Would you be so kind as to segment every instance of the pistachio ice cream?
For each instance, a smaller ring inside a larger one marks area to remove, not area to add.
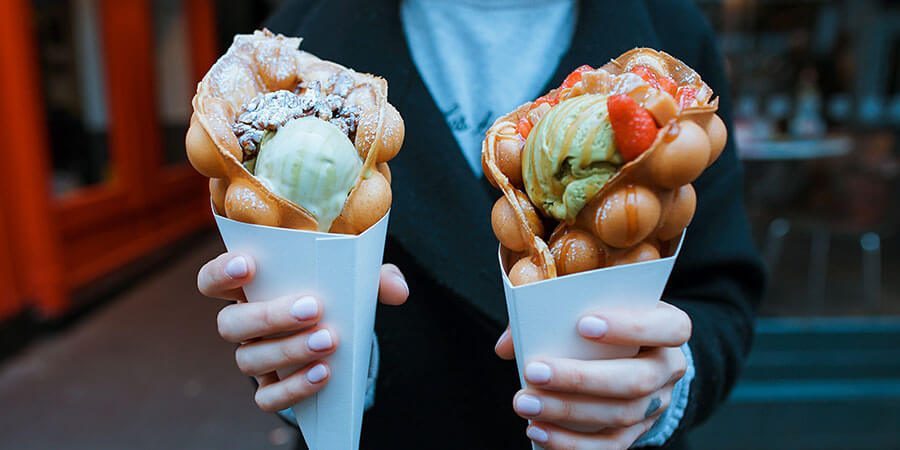
[[[363,162],[352,142],[336,125],[310,116],[290,120],[274,132],[270,132],[262,139],[257,156],[252,167],[254,175],[272,192],[302,207],[317,219],[319,231],[327,232],[342,210],[348,195],[355,185],[362,169]]]
[[[593,198],[606,182],[616,174],[625,161],[617,150],[613,130],[608,117],[607,106],[607,94],[586,94],[560,102],[549,110],[529,133],[522,151],[522,172],[525,189],[532,202],[546,214],[559,220],[571,223],[589,200]]]
[[[349,194],[357,183],[364,163],[353,143],[359,119],[359,110],[356,106],[347,104],[344,97],[350,91],[353,81],[344,73],[330,77],[324,84],[316,80],[301,82],[292,90],[282,90],[260,94],[244,104],[232,127],[242,151],[242,165],[268,190],[300,207],[316,219],[318,231],[328,232],[336,218],[340,215]]]

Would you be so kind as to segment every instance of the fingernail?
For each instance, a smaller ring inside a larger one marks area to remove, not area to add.
[[[595,316],[587,316],[580,319],[577,324],[577,331],[583,336],[589,338],[598,338],[602,337],[607,333],[608,326],[605,320]]]
[[[532,362],[527,365],[525,369],[525,378],[529,383],[538,384],[544,384],[550,381],[552,373],[551,369],[547,364],[540,362]]]
[[[541,443],[546,443],[549,439],[548,433],[544,430],[536,426],[531,425],[527,430],[526,434],[528,438],[536,442]]]
[[[527,416],[537,416],[542,410],[542,404],[539,398],[526,394],[518,397],[515,403],[516,411]]]
[[[233,258],[226,263],[224,271],[227,276],[233,279],[242,278],[248,275],[248,266],[246,258],[242,256],[238,256]]]
[[[315,384],[320,382],[325,379],[328,375],[328,371],[324,364],[318,364],[307,371],[306,375],[307,379],[310,383]]]
[[[307,344],[310,349],[314,351],[323,351],[332,348],[333,344],[332,338],[330,332],[325,329],[317,331],[308,337]]]
[[[318,313],[318,303],[314,297],[308,296],[304,296],[294,302],[290,309],[290,313],[296,318],[300,320],[309,320],[315,318]]]
[[[398,283],[403,287],[405,291],[407,297],[409,294],[409,288],[407,283],[405,279],[401,274],[397,273],[392,273],[392,275],[395,279],[397,283]]]

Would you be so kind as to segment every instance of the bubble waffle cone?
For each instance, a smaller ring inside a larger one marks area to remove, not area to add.
[[[696,195],[691,184],[719,155],[725,146],[727,133],[724,124],[716,114],[719,99],[711,99],[713,93],[696,72],[674,57],[651,49],[639,48],[630,51],[600,68],[582,71],[577,82],[554,90],[535,102],[526,104],[495,121],[483,142],[482,163],[489,181],[503,192],[492,212],[492,227],[506,254],[505,269],[513,286],[595,269],[657,259],[672,254],[678,239],[691,220],[696,206]],[[549,216],[525,191],[523,167],[530,163],[522,155],[527,142],[520,133],[523,117],[536,128],[551,108],[534,108],[543,98],[555,98],[562,102],[590,94],[625,94],[650,113],[659,126],[651,145],[638,156],[624,163],[574,215],[563,220]],[[678,88],[678,96],[669,95],[663,88],[650,85],[633,72],[652,71],[654,79],[674,81],[671,92]]]
[[[320,299],[325,309],[318,326],[332,330],[341,343],[322,363],[328,367],[327,385],[291,408],[308,446],[314,450],[358,450],[371,359],[378,287],[391,200],[390,173],[386,162],[397,154],[404,138],[404,125],[397,111],[387,102],[387,83],[381,78],[357,72],[298,50],[301,40],[263,31],[236,36],[233,44],[202,79],[193,100],[194,111],[186,140],[187,155],[195,169],[210,178],[211,199],[218,229],[228,251],[252,257],[257,268],[254,278],[242,288],[249,302],[268,301],[279,297],[313,295]],[[278,136],[286,136],[289,157],[316,155],[309,159],[271,158],[277,174],[293,182],[308,174],[314,183],[298,185],[296,189],[313,191],[327,184],[333,200],[321,223],[311,211],[274,192],[274,184],[265,180],[260,170],[264,142],[278,154]],[[291,376],[303,377],[312,366],[279,368],[275,373],[282,379]],[[323,133],[278,133],[300,122]],[[286,98],[285,102],[266,110],[263,102]],[[298,163],[312,169],[295,171],[284,169]],[[329,178],[328,170],[339,174]]]
[[[726,144],[726,127],[715,114],[718,102],[694,70],[667,54],[649,49],[634,49],[598,69],[578,68],[560,87],[498,119],[488,131],[483,142],[482,162],[487,179],[504,194],[493,207],[491,225],[501,244],[498,252],[513,344],[522,387],[527,387],[524,368],[529,362],[549,357],[589,360],[632,357],[639,351],[637,347],[609,345],[585,339],[576,332],[577,319],[587,314],[612,309],[644,310],[654,308],[659,302],[681,246],[685,228],[693,217],[697,199],[691,184],[719,155]],[[608,100],[623,94],[645,111],[657,133],[629,158],[615,134],[615,155],[605,154],[607,165],[585,165],[586,147],[595,158],[594,147],[606,124],[616,132]],[[554,150],[588,168],[605,167],[594,190],[583,188],[583,196],[566,197],[569,187],[580,179],[561,187],[570,173],[546,162],[552,157],[534,150]],[[534,183],[542,166],[554,177],[543,191],[536,191]],[[558,425],[577,431],[593,433],[600,429],[566,423]],[[648,78],[658,77],[657,88],[638,74],[642,72]],[[536,146],[542,142],[560,143],[564,146]]]
[[[246,223],[304,230],[318,230],[317,218],[308,211],[271,191],[242,165],[242,149],[232,128],[243,106],[259,94],[291,89],[301,82],[319,82],[328,94],[337,92],[337,86],[328,86],[329,80],[338,74],[352,80],[351,86],[341,93],[346,103],[359,109],[358,124],[353,144],[363,161],[363,167],[337,218],[328,231],[334,233],[359,234],[383,218],[391,205],[390,172],[386,163],[398,153],[404,137],[404,125],[397,111],[387,101],[387,83],[382,78],[360,73],[299,50],[301,39],[275,35],[266,29],[249,35],[237,35],[229,49],[212,67],[200,82],[192,102],[194,111],[186,138],[186,147],[189,160],[196,170],[209,177],[212,202],[216,213]]]

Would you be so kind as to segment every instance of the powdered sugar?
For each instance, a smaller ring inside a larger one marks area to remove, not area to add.
[[[323,90],[323,84],[317,80],[299,83],[292,91],[282,90],[260,94],[244,104],[232,128],[241,146],[243,153],[243,162],[256,157],[260,143],[266,132],[276,130],[290,120],[313,115],[336,126],[347,135],[350,140],[354,140],[359,120],[359,108],[354,105],[345,104],[345,98],[355,84],[352,78],[344,73],[339,73],[327,79]]]

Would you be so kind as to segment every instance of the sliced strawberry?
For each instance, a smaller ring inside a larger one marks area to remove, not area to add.
[[[698,89],[696,87],[688,86],[679,87],[675,96],[676,102],[680,110],[690,106],[694,103]]]
[[[651,114],[645,109],[641,107],[625,93],[608,97],[607,104],[609,118],[615,137],[617,148],[626,161],[634,160],[652,145],[659,130]]]
[[[659,77],[655,74],[655,72],[646,66],[639,65],[632,68],[630,72],[637,75],[646,81],[650,86],[668,93],[674,97],[677,89],[677,85],[673,79],[666,75]]]
[[[529,112],[534,109],[543,103],[547,103],[551,107],[552,107],[559,103],[559,99],[555,97],[543,96],[537,99],[533,102],[529,108]]]
[[[531,124],[528,120],[527,115],[523,115],[518,124],[516,129],[518,133],[523,139],[527,138],[527,137],[530,132],[532,128]]]
[[[528,119],[528,113],[543,103],[547,103],[551,108],[560,102],[557,97],[541,96],[532,103],[527,111],[520,120],[517,126],[517,132],[521,135],[523,139],[527,137],[534,125]]]
[[[630,72],[637,75],[653,87],[658,89],[659,85],[656,74],[650,69],[648,67],[641,65],[637,65],[632,68]]]
[[[594,70],[591,66],[587,65],[582,65],[569,74],[563,82],[560,87],[560,89],[565,88],[570,88],[580,81],[581,81],[583,72],[588,71]]]
[[[667,76],[664,76],[658,79],[658,88],[663,91],[668,93],[674,97],[676,94],[677,89],[677,85],[673,79]]]

